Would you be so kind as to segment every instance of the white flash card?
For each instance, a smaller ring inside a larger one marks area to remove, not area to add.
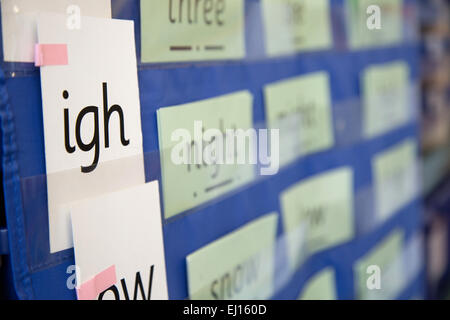
[[[34,47],[37,42],[37,27],[36,22],[37,18],[40,13],[53,13],[64,14],[67,28],[78,29],[82,27],[81,20],[81,16],[89,16],[103,18],[111,18],[111,0],[38,0],[1,0],[3,47],[4,60],[10,62],[34,62]]]
[[[151,300],[160,300],[168,298],[167,290],[163,240],[159,196],[158,182],[154,181],[143,185],[81,201],[73,204],[70,209],[72,221],[75,256],[75,261],[79,271],[77,283],[81,288],[92,279],[112,266],[115,266],[115,283],[99,293],[92,299]]]
[[[44,64],[41,69],[44,132],[49,218],[50,248],[51,253],[72,247],[72,236],[68,206],[72,202],[145,183],[140,108],[133,21],[82,17],[82,28],[78,30],[67,29],[65,16],[53,14],[45,14],[38,19],[38,36],[40,45],[46,50],[42,56]],[[51,61],[51,57],[57,61],[67,61],[66,65],[45,65],[46,59]],[[67,54],[67,59],[58,59],[60,54]]]

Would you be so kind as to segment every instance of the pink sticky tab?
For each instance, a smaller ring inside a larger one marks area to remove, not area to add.
[[[68,65],[68,53],[67,44],[35,44],[35,66],[40,66],[61,65]]]
[[[112,266],[101,272],[92,278],[81,285],[79,289],[77,289],[77,295],[79,300],[92,300],[96,299],[97,295],[104,291],[117,282],[116,275],[115,265]]]

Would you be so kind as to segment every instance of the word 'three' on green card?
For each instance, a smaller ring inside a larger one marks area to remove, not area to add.
[[[372,161],[372,167],[374,180],[375,202],[376,213],[378,221],[383,221],[387,219],[398,210],[414,199],[418,193],[420,186],[420,180],[418,174],[418,147],[416,142],[412,139],[408,139],[376,155]]]
[[[402,287],[403,280],[402,255],[404,236],[403,230],[395,230],[378,244],[368,253],[357,261],[354,269],[355,273],[356,297],[361,300],[384,299],[395,299]],[[378,275],[381,278],[377,279]]]
[[[287,235],[288,243],[288,252],[291,270],[296,269],[307,255],[349,241],[354,235],[353,183],[353,173],[350,168],[344,167],[318,175],[302,181],[282,192],[280,199],[283,217],[284,231]]]
[[[349,36],[349,45],[351,49],[361,49],[365,48],[386,46],[398,44],[403,40],[403,0],[346,0],[346,7],[348,19],[347,28]],[[380,17],[381,23],[380,28],[369,28],[367,21],[371,19],[370,10],[368,14],[368,8],[372,6],[377,6],[380,10]]]
[[[267,55],[271,57],[295,53],[301,51],[320,50],[332,48],[332,37],[330,17],[330,9],[329,0],[281,0],[277,1],[269,0],[262,0],[263,14],[265,30],[266,48]]]
[[[190,299],[211,299],[224,300],[247,299],[269,299],[273,293],[274,252],[278,217],[278,213],[270,213],[217,240],[187,256],[187,273]]]
[[[363,93],[364,135],[368,139],[385,133],[407,123],[413,115],[413,111],[409,109],[409,66],[404,61],[396,61],[391,63],[369,66],[363,73],[361,84]]]
[[[266,119],[268,128],[276,129],[280,129],[280,163],[284,165],[296,159],[298,156],[305,155],[331,148],[334,144],[329,77],[328,73],[324,72],[318,72],[284,80],[266,85],[264,89]]]
[[[335,271],[331,268],[327,268],[321,271],[310,279],[301,293],[298,298],[298,300],[336,300],[337,298],[335,283]]]
[[[245,26],[244,0],[198,0],[194,1],[176,0],[141,0],[140,4],[141,16],[141,59],[143,63],[158,63],[184,61],[191,61],[237,59],[245,58]]]
[[[239,129],[246,130],[253,127],[253,97],[247,90],[196,102],[189,103],[177,106],[160,108],[157,113],[160,152],[162,171],[162,182],[165,218],[169,218],[228,192],[253,180],[255,176],[255,167],[251,164],[238,164],[237,160],[234,164],[207,164],[204,160],[198,164],[193,161],[195,157],[191,156],[188,164],[177,164],[172,156],[178,156],[177,150],[180,144],[180,139],[173,139],[173,134],[180,130],[185,130],[189,131],[190,139],[186,143],[190,155],[204,152],[207,146],[212,143],[212,140],[204,141],[203,132],[209,129],[217,129],[225,135],[225,131],[229,129]],[[233,158],[241,150],[236,150],[238,144],[234,144]],[[201,129],[195,126],[201,122]],[[198,146],[202,146],[202,150],[198,150]]]

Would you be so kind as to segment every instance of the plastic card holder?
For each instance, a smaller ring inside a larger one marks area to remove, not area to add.
[[[145,174],[147,181],[159,180],[161,185],[161,158],[158,149],[158,126],[155,114],[157,109],[197,101],[247,89],[254,98],[253,107],[253,127],[267,129],[264,107],[263,87],[274,82],[321,71],[329,74],[334,147],[306,155],[297,152],[303,148],[294,137],[299,133],[291,128],[303,118],[291,115],[292,122],[276,124],[280,129],[285,128],[287,138],[295,152],[290,162],[280,166],[277,175],[263,177],[258,174],[247,184],[168,219],[162,219],[166,256],[169,297],[179,299],[188,298],[188,284],[186,274],[186,256],[270,212],[279,212],[275,258],[274,298],[296,298],[312,276],[324,268],[331,267],[335,270],[337,297],[345,299],[354,298],[352,265],[355,260],[366,252],[394,228],[402,228],[413,234],[420,226],[420,202],[417,198],[396,209],[390,218],[377,223],[373,206],[375,200],[371,160],[377,154],[407,138],[417,140],[418,135],[416,107],[411,107],[405,123],[382,135],[369,139],[363,139],[360,76],[364,69],[371,65],[401,60],[409,65],[409,100],[414,102],[419,74],[417,59],[418,41],[413,37],[406,34],[398,44],[388,47],[348,51],[345,21],[344,1],[330,0],[330,18],[332,22],[333,46],[328,50],[296,53],[269,59],[265,54],[261,0],[245,0],[245,38],[246,56],[238,61],[222,61],[149,64],[141,63],[140,52],[141,34],[139,0],[112,0],[112,18],[134,20],[138,61]],[[75,293],[64,286],[69,276],[68,268],[74,264],[72,248],[53,255],[49,253],[47,199],[39,73],[32,63],[10,63],[2,60],[1,101],[3,167],[10,250],[16,290],[20,298],[75,298]],[[305,250],[298,269],[287,271],[278,261],[288,261],[286,243],[292,241],[301,248],[303,232],[293,233],[288,237],[284,234],[279,196],[282,191],[306,179],[345,166],[350,167],[354,174],[354,192],[355,236],[349,241],[310,255]],[[410,288],[403,292],[403,297],[420,291],[415,279]],[[404,12],[410,12],[415,9],[415,1],[404,0]],[[414,25],[414,16],[405,15],[404,25]],[[258,173],[262,166],[255,165],[254,171]]]

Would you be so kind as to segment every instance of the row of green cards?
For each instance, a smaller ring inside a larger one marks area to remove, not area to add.
[[[143,63],[157,63],[191,61],[226,60],[242,59],[246,56],[245,33],[246,16],[254,19],[255,15],[262,17],[265,48],[266,56],[271,57],[315,50],[328,50],[333,48],[332,16],[330,0],[261,0],[259,4],[246,5],[245,0],[141,0],[140,5],[141,41],[141,59]],[[78,15],[111,18],[111,0],[88,1],[84,0],[41,0],[37,6],[36,1],[14,0],[2,0],[3,52],[5,61],[18,62],[33,62],[36,39],[35,19],[41,12],[49,12],[66,15],[70,14],[68,21],[80,19]],[[355,49],[370,47],[394,45],[402,41],[403,33],[403,0],[345,0],[349,47]],[[377,25],[377,20],[381,20],[381,24]]]
[[[253,97],[249,91],[242,91],[176,106],[160,108],[157,113],[159,141],[162,169],[164,207],[165,217],[169,218],[209,201],[215,199],[256,179],[256,166],[248,161],[238,165],[239,151],[236,144],[231,150],[235,164],[215,162],[209,162],[204,159],[194,159],[193,155],[202,155],[212,147],[210,143],[213,137],[205,138],[208,129],[217,129],[226,141],[225,131],[229,129],[246,130],[253,128]],[[330,149],[335,145],[332,110],[332,101],[329,75],[325,72],[316,72],[267,84],[263,90],[265,101],[265,112],[268,129],[279,129],[279,160],[281,167],[303,156]],[[363,120],[363,138],[374,138],[408,122],[411,116],[408,106],[409,70],[407,64],[401,61],[395,61],[385,64],[373,65],[364,70],[361,77]],[[390,174],[384,167],[394,165],[390,158],[398,156],[394,151],[387,161],[378,158],[375,165],[377,174],[385,176]],[[376,189],[379,202],[390,203],[395,200],[383,200],[391,195],[384,186],[376,184]],[[405,163],[404,158],[414,159],[414,148],[408,147],[398,155],[400,165]],[[396,209],[397,205],[390,208],[382,204],[379,212],[383,216]],[[408,198],[412,190],[406,191],[404,198]],[[190,161],[180,162],[186,155]],[[249,154],[245,154],[245,159],[250,160]],[[180,135],[180,130],[188,135]]]
[[[404,262],[403,257],[405,248],[404,243],[404,232],[400,229],[395,229],[355,262],[353,269],[354,273],[355,289],[355,298],[362,300],[391,300],[397,298],[398,296],[405,287]],[[336,275],[333,267],[327,267],[314,275],[307,283],[302,290],[298,298],[304,300],[334,300],[338,297],[335,279]]]
[[[348,167],[342,167],[303,180],[283,191],[280,195],[280,204],[283,216],[284,231],[287,232],[289,264],[292,270],[296,270],[306,257],[317,252],[351,240],[355,234],[355,225],[353,171]],[[418,181],[418,153],[416,140],[407,139],[375,155],[372,160],[373,193],[375,205],[376,223],[383,223],[400,209],[412,201],[419,194]]]
[[[246,8],[244,0],[198,0],[194,1],[174,0],[159,0],[155,1],[141,0],[141,58],[143,63],[161,63],[165,62],[243,59],[246,53],[245,44],[245,24]],[[332,17],[330,0],[262,0],[260,4],[264,27],[266,54],[271,57],[313,50],[327,50],[333,47]],[[391,45],[401,42],[403,34],[403,5],[402,0],[347,0],[345,3],[348,20],[349,45],[353,49]],[[372,26],[382,17],[382,23],[377,29]],[[374,5],[379,11],[369,11]],[[163,34],[157,30],[164,30]]]
[[[189,293],[191,299],[269,299],[274,293],[274,254],[280,247],[277,242],[282,241],[287,244],[288,276],[293,274],[307,258],[316,253],[351,241],[355,236],[354,181],[353,172],[350,167],[340,167],[311,177],[295,184],[282,191],[279,197],[282,222],[283,236],[277,238],[278,215],[276,212],[267,214],[194,252],[187,257],[187,266]],[[374,191],[375,200],[379,209],[379,221],[384,221],[400,208],[413,200],[416,194],[412,190],[410,184],[415,183],[410,176],[417,160],[417,148],[415,140],[407,139],[374,156],[372,163],[372,174],[376,187]],[[403,234],[399,231],[395,231],[356,262],[354,268],[356,276],[355,285],[357,297],[361,299],[394,298],[403,286],[401,271],[401,255],[403,248]],[[337,294],[334,282],[335,274],[333,269],[327,268],[313,277],[301,293],[298,299],[335,299]],[[373,286],[377,287],[377,281],[383,283],[381,290],[373,290]],[[395,198],[385,193],[394,193]]]
[[[318,175],[310,179],[303,181],[284,191],[280,196],[283,225],[285,237],[277,237],[278,216],[277,212],[269,213],[224,236],[188,255],[186,259],[189,295],[190,299],[267,299],[277,292],[274,283],[280,283],[284,278],[289,279],[298,269],[303,259],[319,251],[350,241],[354,236],[354,221],[352,171],[348,168],[344,167]],[[394,299],[404,286],[404,278],[402,274],[403,234],[402,230],[394,230],[354,263],[356,298],[361,299]],[[298,299],[321,299],[332,300],[338,297],[335,285],[335,270],[329,267],[315,274],[304,287]],[[275,275],[275,252],[281,248],[280,241],[287,243],[289,267]]]

